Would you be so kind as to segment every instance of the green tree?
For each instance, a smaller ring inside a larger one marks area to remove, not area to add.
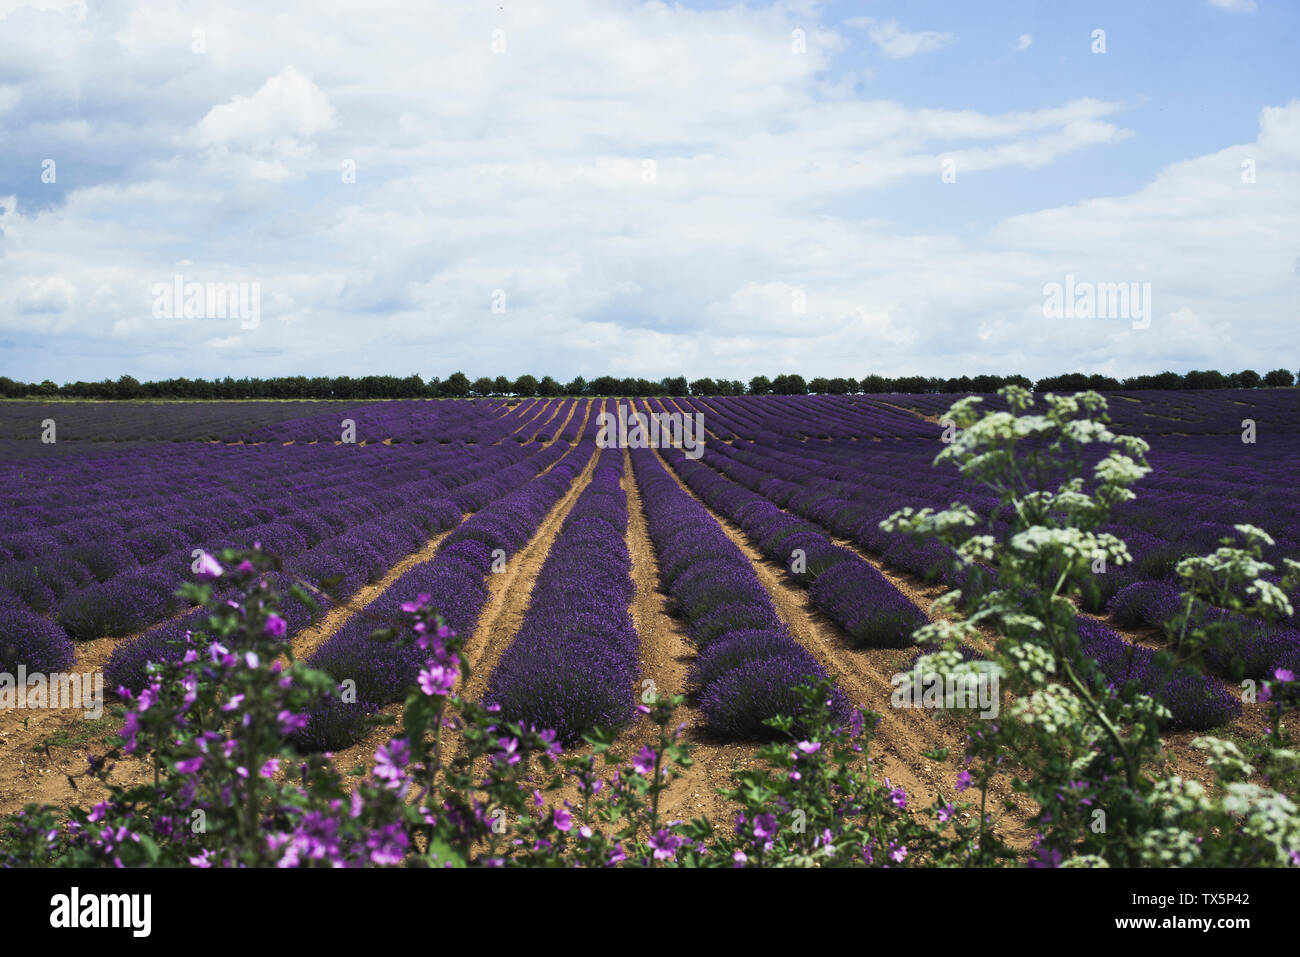
[[[467,376],[462,372],[457,371],[448,377],[440,386],[440,395],[448,397],[463,397],[468,395],[470,390],[470,382]]]
[[[703,396],[718,395],[718,389],[717,384],[713,379],[705,377],[692,381],[689,385],[691,396]]]
[[[780,395],[806,395],[809,390],[803,377],[797,374],[783,374],[776,377],[772,383],[773,393]]]

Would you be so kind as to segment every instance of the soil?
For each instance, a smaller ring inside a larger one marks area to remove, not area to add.
[[[892,676],[902,670],[911,652],[905,649],[854,649],[840,628],[812,605],[806,588],[786,576],[784,568],[761,554],[736,525],[710,509],[710,513],[751,563],[761,583],[769,593],[778,614],[793,635],[836,680],[853,705],[882,714],[872,745],[872,754],[880,766],[877,773],[908,792],[914,806],[927,807],[939,793],[951,801],[964,739],[964,725],[959,719],[921,709],[891,708]],[[995,831],[1012,846],[1027,847],[1030,836],[1022,825],[1036,810],[1031,800],[1012,792],[1006,776],[996,778],[990,790],[990,806],[999,806],[1004,798],[1012,800],[1017,809],[1005,822],[995,815]],[[938,763],[922,753],[942,748],[950,749],[949,763]],[[708,508],[664,461],[665,470],[703,507]],[[906,594],[915,601],[916,588],[911,586]],[[916,601],[925,611],[930,601]],[[748,746],[737,746],[742,751],[753,750]]]
[[[907,790],[914,806],[927,806],[937,794],[952,799],[965,725],[956,717],[890,707],[891,677],[904,667],[911,649],[856,649],[834,622],[812,606],[807,589],[788,577],[783,566],[764,557],[738,527],[706,506],[664,462],[667,473],[712,515],[750,562],[789,632],[825,667],[854,704],[882,715],[871,750],[880,776]],[[111,715],[118,698],[107,689],[103,721],[88,723],[79,709],[0,710],[0,815],[33,803],[88,806],[104,796],[97,781],[84,777],[86,751],[102,754],[107,748],[102,739],[115,733],[121,722]],[[623,487],[627,495],[629,517],[627,540],[635,589],[630,611],[641,640],[642,673],[659,695],[684,694],[694,650],[681,622],[669,612],[630,459],[625,450]],[[478,626],[464,648],[473,670],[466,693],[480,696],[500,655],[516,635],[526,613],[535,580],[568,513],[589,482],[599,456],[597,452],[542,523],[533,538],[508,561],[504,573],[488,576],[489,596]],[[665,819],[708,818],[715,827],[728,827],[735,807],[717,792],[733,783],[732,771],[753,766],[754,744],[720,742],[709,738],[690,696],[678,715],[686,725],[684,737],[693,747],[694,764],[673,782],[660,801]],[[294,654],[301,658],[311,653],[415,564],[432,558],[445,532],[398,562],[378,583],[364,587],[349,603],[331,608],[320,622],[294,637]],[[1025,849],[1032,835],[1026,825],[1036,808],[1027,797],[1012,793],[1006,776],[993,782],[991,808],[1008,798],[1016,808],[997,820],[996,831],[1012,846]],[[1191,745],[1198,732],[1165,734],[1166,764],[1158,773],[1181,774],[1208,784],[1211,778],[1202,753]],[[879,570],[898,590],[927,614],[933,600],[948,589],[890,569],[854,543],[833,539]],[[376,749],[393,731],[382,726],[334,757],[341,770],[369,764]],[[625,758],[657,739],[658,728],[640,716],[618,735],[614,751]],[[116,645],[133,637],[78,643],[75,671],[102,671]],[[1257,737],[1270,720],[1268,706],[1248,703],[1241,718],[1223,732]],[[113,779],[124,784],[144,783],[152,774],[151,766],[132,758],[119,761]],[[1103,621],[1127,640],[1150,646],[1158,644],[1156,632],[1120,628],[1103,617]],[[557,437],[575,414],[587,418],[601,406],[589,400],[577,403],[551,433]],[[549,405],[517,429],[534,434],[556,416]],[[949,748],[948,762],[933,761],[922,752]],[[1292,715],[1287,727],[1300,733],[1300,717]],[[578,796],[567,788],[558,795],[578,803]],[[389,705],[383,712],[400,716],[400,705]],[[457,745],[453,734],[447,742],[449,752]],[[938,418],[909,411],[930,422]]]

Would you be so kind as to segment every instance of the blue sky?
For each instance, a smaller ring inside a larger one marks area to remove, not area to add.
[[[0,375],[29,380],[189,375],[392,374],[712,375],[739,378],[788,370],[817,375],[1105,372],[1298,367],[1296,321],[1300,295],[1300,75],[1295,68],[1300,5],[1269,0],[1183,0],[1157,3],[666,3],[570,0],[523,5],[447,2],[417,13],[394,1],[321,11],[316,4],[22,4],[0,2]],[[1149,314],[1055,319],[1043,312],[1047,287],[1066,278],[1149,291]],[[207,303],[191,314],[160,299],[177,275],[202,287],[231,284],[256,304],[256,317],[231,316]]]

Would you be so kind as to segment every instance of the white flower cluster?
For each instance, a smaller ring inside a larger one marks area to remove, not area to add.
[[[1046,681],[1049,674],[1054,674],[1056,670],[1055,658],[1049,650],[1039,645],[1028,642],[1019,642],[1010,645],[1007,651],[1008,656],[1014,660],[1014,666],[1018,672],[1037,684]]]
[[[1247,782],[1238,781],[1227,784],[1222,801],[1223,810],[1240,819],[1242,830],[1248,835],[1264,840],[1273,847],[1279,865],[1293,864],[1292,852],[1300,847],[1300,813],[1290,798],[1271,789]]]
[[[1061,528],[1039,525],[1033,525],[1011,537],[1009,544],[1010,548],[1024,557],[1046,556],[1059,557],[1069,566],[1083,566],[1102,556],[1114,564],[1121,565],[1131,560],[1126,544],[1113,534],[1088,532],[1072,527]]]
[[[1142,836],[1142,853],[1144,862],[1150,866],[1173,867],[1185,867],[1194,866],[1200,860],[1201,850],[1195,835],[1187,830],[1175,827],[1148,829]]]
[[[949,620],[945,619],[930,622],[914,631],[913,635],[917,644],[942,646],[968,643],[970,639],[978,636],[978,629],[968,620]]]
[[[1246,590],[1247,594],[1255,597],[1257,606],[1263,611],[1271,616],[1287,618],[1293,614],[1293,608],[1289,598],[1285,592],[1275,584],[1263,579],[1256,579]]]
[[[1111,486],[1122,487],[1134,484],[1151,471],[1150,467],[1136,462],[1131,456],[1113,450],[1094,466],[1094,474],[1099,481]],[[1124,487],[1119,495],[1124,501],[1133,498],[1135,493]]]
[[[1057,735],[1086,724],[1087,716],[1083,705],[1074,693],[1064,686],[1056,683],[1049,683],[1031,693],[1028,697],[1018,699],[1011,705],[1010,712],[1015,719],[1026,725],[1037,727],[1049,735]]]

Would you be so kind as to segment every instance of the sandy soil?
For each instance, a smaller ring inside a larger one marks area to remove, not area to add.
[[[838,626],[812,606],[807,589],[787,576],[784,568],[760,554],[741,529],[714,511],[709,512],[750,561],[779,614],[795,638],[819,661],[855,705],[882,714],[871,751],[880,766],[878,773],[909,792],[914,805],[928,806],[938,793],[952,800],[964,736],[962,722],[953,716],[937,715],[923,709],[891,708],[892,676],[902,670],[911,651],[896,649],[854,649]],[[1015,802],[1019,812],[1004,822],[995,813],[996,830],[1009,844],[1026,845],[1030,836],[1018,822],[1030,817],[1036,808],[1025,797],[1011,793],[1008,779],[1000,778],[990,790],[990,807],[1006,796]],[[922,752],[946,747],[952,752],[947,765],[934,762]],[[703,507],[708,508],[664,462],[665,470]],[[915,601],[918,590],[913,587],[904,593]],[[924,611],[928,608],[929,600],[917,601]]]
[[[838,627],[810,604],[808,590],[787,576],[783,567],[761,555],[737,526],[708,509],[751,563],[790,632],[837,680],[853,703],[883,715],[872,750],[881,774],[908,791],[915,805],[928,805],[937,792],[951,798],[962,747],[963,722],[922,710],[890,708],[891,676],[903,668],[910,650],[852,648]],[[105,721],[89,724],[78,710],[0,711],[0,813],[8,813],[30,802],[89,805],[103,796],[96,781],[73,777],[85,770],[85,752],[104,753],[103,735],[112,735],[120,723],[110,717],[117,698],[107,695]],[[626,451],[623,487],[628,497],[628,542],[635,592],[630,611],[641,639],[643,675],[654,681],[659,695],[682,694],[694,652],[680,621],[668,613],[639,491]],[[534,537],[509,560],[505,573],[489,576],[489,599],[465,650],[474,670],[468,689],[472,697],[481,694],[496,663],[523,621],[536,577],[569,511],[589,482],[598,457],[597,453],[543,522]],[[706,816],[717,827],[728,827],[733,809],[716,791],[731,784],[732,768],[750,767],[754,745],[712,741],[700,728],[700,715],[689,700],[680,713],[696,762],[664,795],[660,808],[667,819]],[[294,637],[294,655],[306,657],[384,591],[411,566],[434,556],[444,532],[396,564],[380,582],[362,589],[350,602],[330,609],[319,623]],[[1207,783],[1211,779],[1200,752],[1190,745],[1197,733],[1167,734],[1167,763],[1161,773],[1179,773]],[[1010,794],[1009,781],[996,782],[990,806],[1009,796],[1018,809],[999,820],[997,830],[1012,846],[1026,847],[1031,836],[1024,825],[1035,809],[1027,797]],[[876,558],[850,542],[832,539],[868,561],[923,611],[946,589],[885,568]],[[340,769],[369,764],[375,749],[393,733],[383,726],[335,756]],[[101,671],[121,638],[79,643],[76,671]],[[615,750],[625,758],[655,738],[658,728],[640,718],[621,732]],[[1260,735],[1269,718],[1267,706],[1249,705],[1230,731],[1246,736]],[[121,783],[139,783],[151,776],[151,768],[134,759],[119,762],[114,778]],[[1158,642],[1156,632],[1125,630],[1102,618],[1126,639],[1150,646]],[[576,413],[586,419],[600,405],[581,401],[553,431],[557,436]],[[953,754],[945,764],[929,760],[921,752],[946,746]],[[665,469],[691,497],[695,497],[665,462]],[[400,705],[389,705],[384,713],[400,715]],[[577,795],[565,790],[558,795],[577,802]],[[1300,719],[1293,715],[1292,731],[1300,731]],[[536,432],[540,416],[527,424]]]

